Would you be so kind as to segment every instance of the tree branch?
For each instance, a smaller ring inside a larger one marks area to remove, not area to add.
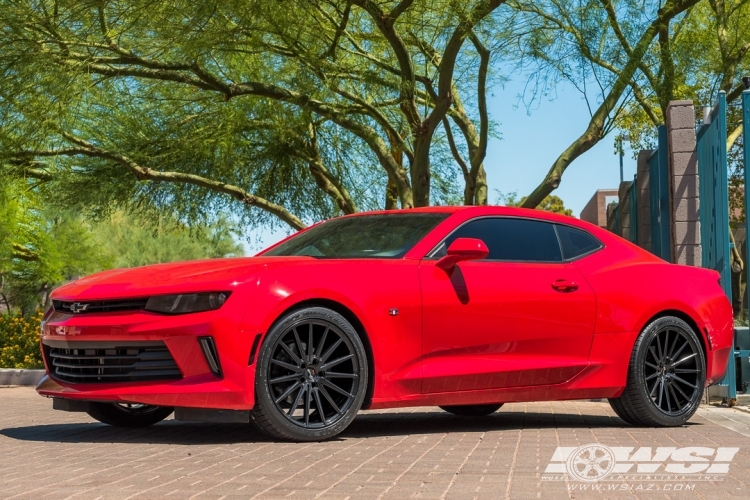
[[[247,192],[239,187],[191,174],[171,171],[163,172],[154,170],[140,165],[125,155],[101,149],[89,142],[63,131],[62,136],[70,142],[80,147],[74,148],[64,148],[56,150],[34,151],[25,151],[17,153],[13,156],[24,158],[62,156],[75,156],[79,155],[100,158],[113,161],[123,166],[136,176],[137,180],[145,180],[196,185],[218,193],[227,194],[248,205],[257,207],[274,215],[297,230],[303,229],[307,226],[297,217],[281,206]]]

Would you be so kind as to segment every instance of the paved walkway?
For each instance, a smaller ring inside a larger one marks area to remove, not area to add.
[[[37,396],[31,387],[0,388],[0,499],[126,499],[133,498],[214,499],[284,498],[359,499],[454,498],[458,499],[539,498],[689,498],[750,497],[750,414],[726,408],[703,407],[687,427],[672,429],[642,429],[625,426],[605,403],[589,402],[508,404],[492,417],[476,419],[453,417],[434,408],[364,412],[338,440],[309,444],[277,443],[264,438],[248,426],[183,423],[169,420],[145,430],[118,430],[95,422],[83,414],[52,411],[51,401]],[[565,456],[587,457],[587,452],[572,449],[597,442],[615,454],[616,467],[630,474],[611,473],[599,482],[577,481],[571,476],[552,473],[566,470]],[[659,448],[699,447],[675,452]],[[638,470],[658,470],[653,474],[632,474]],[[719,447],[732,449],[713,455]],[[673,470],[689,471],[676,477]]]

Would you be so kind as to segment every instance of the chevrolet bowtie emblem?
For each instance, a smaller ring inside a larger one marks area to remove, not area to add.
[[[70,311],[73,313],[78,313],[84,311],[88,308],[89,304],[76,302],[70,305]]]

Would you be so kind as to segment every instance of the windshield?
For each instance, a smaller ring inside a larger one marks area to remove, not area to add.
[[[439,223],[448,217],[448,213],[414,213],[408,214],[373,215],[342,218],[330,220],[302,233],[262,254],[266,256],[308,256],[322,258],[401,258],[421,239]]]

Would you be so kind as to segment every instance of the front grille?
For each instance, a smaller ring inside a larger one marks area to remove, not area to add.
[[[75,301],[77,302],[52,300],[54,310],[60,312],[78,314],[98,313],[141,310],[145,309],[148,298],[139,298],[137,299],[109,300],[110,301]]]
[[[82,342],[44,341],[44,352],[52,376],[61,381],[84,384],[93,383],[137,382],[180,379],[182,375],[164,342]]]

